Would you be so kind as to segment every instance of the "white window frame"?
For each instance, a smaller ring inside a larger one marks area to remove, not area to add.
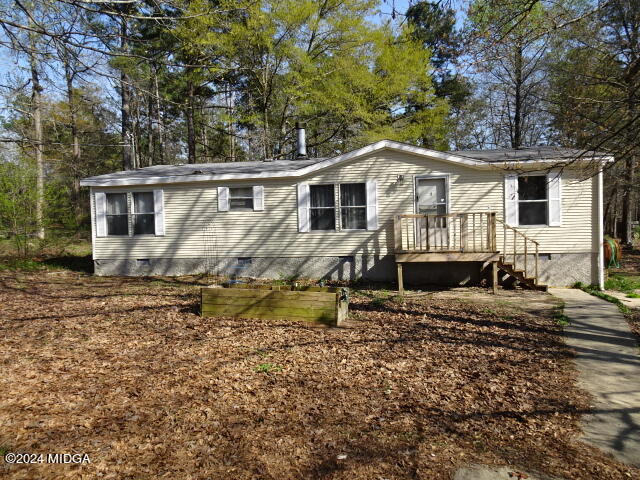
[[[228,186],[228,211],[233,212],[244,212],[255,211],[255,196],[253,186]],[[247,200],[250,199],[251,201],[251,208],[232,208],[232,200],[235,199]],[[251,196],[235,197],[231,196],[234,189],[251,189]]]
[[[160,212],[156,211],[156,189],[151,190],[142,190],[107,192],[95,192],[105,194],[105,218],[104,216],[105,233],[104,237],[122,238],[145,237],[163,237],[165,232],[159,233],[157,223],[158,215],[162,215],[162,222],[164,222],[164,212]],[[127,234],[120,235],[110,234],[108,230],[108,222],[107,217],[112,216],[125,216],[125,214],[115,215],[108,215],[108,194],[124,194],[126,198],[127,211],[126,215],[127,219]],[[134,234],[134,215],[154,215],[154,234]],[[154,211],[145,213],[135,213],[134,193],[151,193],[154,199]]]
[[[367,219],[368,221],[367,212],[368,201],[367,194],[367,184],[366,180],[361,182],[345,182],[338,184],[338,210],[337,214],[339,222],[340,231],[367,231]],[[353,185],[355,184],[364,186],[365,196],[365,201],[364,205],[356,206],[342,206],[342,200],[341,193],[342,185]],[[344,228],[342,224],[342,208],[355,208],[364,209],[365,217],[364,228],[360,229],[352,229]]]
[[[155,197],[154,190],[136,190],[134,191],[127,192],[129,200],[130,205],[129,212],[130,217],[128,222],[129,226],[129,236],[133,237],[156,236],[156,220],[155,201]],[[139,213],[135,212],[135,207],[134,194],[137,193],[150,193],[154,201],[154,207],[153,212],[149,213]],[[135,215],[153,215],[154,219],[153,218],[154,231],[153,235],[149,233],[141,234],[135,234]]]
[[[545,192],[546,198],[543,200],[520,200],[519,181],[520,177],[532,177],[536,176],[545,178],[545,183],[548,183],[548,177],[546,173],[525,173],[517,175],[516,184],[516,192],[517,226],[520,228],[534,228],[549,227],[549,193],[548,184],[545,188]],[[546,223],[542,224],[521,224],[520,217],[520,202],[527,203],[545,203]]]
[[[309,213],[308,211],[309,219],[309,232],[334,232],[339,231],[338,228],[340,224],[340,220],[336,214],[336,207],[339,203],[339,196],[336,202],[336,193],[339,189],[339,185],[330,182],[328,183],[319,183],[309,184]],[[311,189],[316,186],[333,186],[333,207],[311,207]],[[316,210],[328,210],[332,209],[334,214],[334,229],[329,229],[315,230],[311,228],[311,211],[315,209]]]
[[[129,192],[105,192],[105,219],[106,237],[122,238],[131,236],[131,221],[130,217],[131,213],[131,207],[129,195]],[[115,195],[125,195],[127,210],[125,214],[119,214],[115,215],[107,213],[109,209],[109,195]],[[127,234],[113,234],[109,233],[109,225],[108,218],[115,216],[125,216],[127,219]]]

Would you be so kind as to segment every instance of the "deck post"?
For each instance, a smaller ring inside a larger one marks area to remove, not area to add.
[[[402,218],[399,214],[394,217],[394,243],[395,251],[398,252],[402,251]]]
[[[496,214],[495,212],[491,214],[492,232],[492,247],[493,251],[497,251],[497,229]]]
[[[398,293],[400,296],[404,296],[403,274],[403,267],[402,263],[397,263],[397,275],[398,289]]]
[[[492,286],[493,294],[497,294],[498,280],[498,265],[496,261],[492,261]]]
[[[528,251],[527,246],[528,242],[526,238],[525,237],[524,244],[524,276],[527,277],[527,263]]]
[[[460,243],[461,241],[460,247],[460,251],[464,252],[467,251],[468,231],[468,225],[467,221],[468,217],[468,214],[460,214]]]

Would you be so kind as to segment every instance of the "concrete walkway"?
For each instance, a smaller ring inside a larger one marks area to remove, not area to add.
[[[630,308],[636,309],[640,309],[640,298],[628,298],[626,293],[609,290],[605,292],[608,293],[607,294],[617,298],[625,305]]]
[[[592,413],[583,417],[583,440],[610,453],[620,461],[640,467],[640,351],[624,317],[615,305],[576,289],[549,289],[550,293],[565,301],[565,313],[572,323],[565,328],[566,341],[576,352],[580,386],[593,395]]]

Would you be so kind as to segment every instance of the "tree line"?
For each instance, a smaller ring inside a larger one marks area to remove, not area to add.
[[[62,231],[82,231],[88,228],[88,198],[78,181],[85,176],[161,164],[294,158],[296,121],[306,123],[309,155],[329,157],[386,137],[435,149],[506,148],[552,145],[611,152],[617,161],[606,169],[606,229],[630,242],[637,213],[638,92],[640,7],[634,0],[570,0],[564,3],[530,0],[407,1],[401,11],[395,0],[37,0],[0,0],[0,45],[2,57],[2,130],[0,134],[0,229],[19,239]]]

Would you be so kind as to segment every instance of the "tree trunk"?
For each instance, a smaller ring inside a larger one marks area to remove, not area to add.
[[[34,133],[34,137],[33,141],[35,150],[36,168],[36,237],[40,239],[45,239],[44,216],[44,175],[43,142],[42,115],[41,108],[41,97],[42,87],[39,80],[38,63],[36,57],[37,46],[32,34],[30,34],[30,45],[31,51],[29,57],[31,74],[32,90],[31,104]]]
[[[72,178],[72,200],[74,207],[74,211],[76,226],[79,226],[84,215],[84,202],[80,200],[81,192],[80,185],[81,153],[77,121],[77,108],[73,84],[74,74],[71,67],[68,56],[64,53],[63,57],[67,96],[67,100],[69,107],[69,118],[72,141],[72,164],[71,168]]]
[[[618,190],[618,181],[614,180],[613,186],[611,188],[611,192],[608,199],[605,204],[604,213],[605,231],[613,235],[614,228]]]
[[[522,144],[522,107],[523,65],[523,53],[521,45],[517,44],[515,48],[514,77],[515,96],[514,101],[514,112],[512,138],[512,148],[519,148]]]
[[[154,116],[153,109],[154,111],[153,93],[152,95],[153,82],[150,78],[149,91],[147,98],[147,127],[148,147],[148,151],[147,166],[154,166],[156,153],[155,150],[154,125]]]
[[[235,140],[234,117],[234,109],[235,105],[234,100],[233,93],[231,90],[227,90],[226,94],[227,96],[227,102],[229,118],[229,122],[228,129],[229,127],[230,149],[230,161],[233,162],[235,161]]]
[[[133,135],[131,121],[131,104],[130,81],[128,76],[125,70],[121,70],[120,80],[121,94],[121,124],[123,148],[123,170],[129,170],[133,168]],[[122,52],[127,52],[129,48],[128,37],[127,21],[123,16],[121,19],[121,48]]]
[[[208,163],[209,161],[209,147],[207,127],[206,123],[207,121],[206,117],[203,114],[202,134],[201,132],[202,137],[203,153],[203,163]]]
[[[188,86],[188,98],[186,114],[187,126],[188,161],[188,163],[192,164],[196,163],[196,141],[195,136],[194,115],[195,111],[194,106],[194,86],[192,81],[189,81]]]
[[[623,188],[622,195],[622,227],[621,238],[622,242],[630,246],[633,244],[633,230],[632,223],[634,219],[634,209],[636,198],[636,166],[637,168],[636,155],[637,149],[634,148],[629,152],[625,162],[625,167]],[[636,83],[632,77],[627,77],[626,82],[627,100],[627,118],[631,121],[636,118],[636,91],[637,87]],[[634,145],[637,140],[637,132],[635,128],[629,128],[626,134],[626,141],[628,146]]]
[[[161,106],[159,90],[157,70],[154,66],[153,73],[156,102],[155,112],[156,118],[157,139],[158,143],[158,151],[157,156],[160,164],[164,164],[165,146],[164,134],[163,121],[161,113]]]
[[[629,154],[626,160],[625,165],[624,181],[622,199],[622,229],[621,236],[622,242],[628,245],[632,245],[633,239],[633,230],[632,226],[633,218],[633,204],[635,200],[635,193],[634,189],[635,183],[635,176],[636,162],[635,155]]]

